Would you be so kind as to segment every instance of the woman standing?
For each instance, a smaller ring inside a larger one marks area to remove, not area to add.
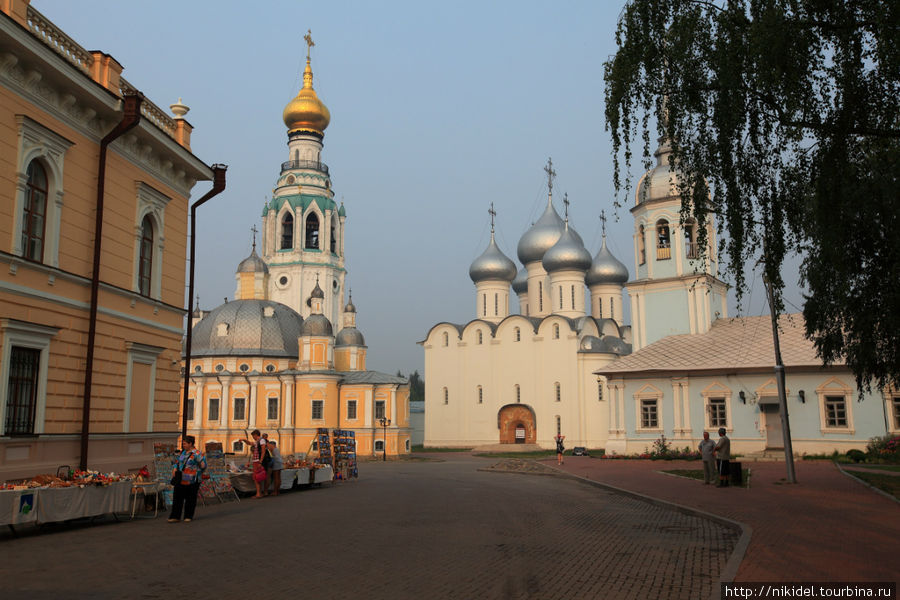
[[[251,434],[252,440],[244,439],[242,441],[250,446],[251,452],[251,457],[250,467],[252,472],[252,476],[256,489],[256,493],[255,498],[262,498],[268,476],[266,466],[268,454],[267,449],[267,441],[266,437],[262,436],[259,430],[254,430]]]
[[[173,481],[174,495],[172,510],[168,522],[172,523],[179,522],[184,509],[184,522],[191,522],[194,516],[201,477],[207,466],[205,456],[194,447],[195,437],[188,435],[183,438],[182,451],[176,461],[173,471],[173,478],[177,478],[176,473],[180,472],[180,478],[178,482]]]
[[[565,449],[563,443],[565,436],[561,435],[557,435],[555,438],[556,442],[556,449],[557,453],[558,465],[563,465],[563,456]]]

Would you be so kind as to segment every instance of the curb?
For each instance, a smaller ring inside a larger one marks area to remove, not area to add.
[[[631,497],[654,505],[672,508],[683,513],[713,521],[730,528],[739,530],[741,534],[729,559],[714,584],[708,600],[716,600],[720,598],[721,583],[732,583],[742,562],[752,537],[752,529],[749,525],[711,513],[676,503],[663,500],[569,473],[551,465],[546,465],[561,472],[564,477]]]
[[[845,475],[867,487],[879,494],[900,505],[900,500],[892,495],[876,487],[856,476],[850,471],[845,470],[839,463],[833,462],[839,471]]]

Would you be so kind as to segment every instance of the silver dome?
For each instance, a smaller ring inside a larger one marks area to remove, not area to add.
[[[560,218],[552,204],[548,203],[544,213],[520,239],[517,248],[517,255],[520,261],[524,266],[531,262],[540,261],[543,257],[544,253],[554,245],[562,234],[565,227],[564,221]],[[577,239],[583,246],[583,242],[577,232],[572,231]]]
[[[585,278],[588,286],[600,284],[623,284],[628,281],[629,276],[627,268],[624,264],[614,257],[608,249],[606,245],[606,238],[604,237],[600,249],[594,258]]]
[[[638,184],[635,198],[637,204],[679,196],[678,187],[679,180],[682,176],[678,170],[673,170],[669,164],[669,158],[671,154],[671,145],[663,138],[659,138],[660,145],[654,154],[657,160],[657,164],[643,175]]]
[[[496,243],[492,232],[490,242],[487,248],[479,257],[474,260],[469,269],[469,275],[473,282],[477,283],[482,281],[491,280],[495,280],[512,281],[516,275],[516,266],[499,248]]]
[[[518,272],[515,278],[512,282],[512,286],[513,290],[516,294],[519,294],[527,292],[528,283],[527,282],[527,271],[524,267],[518,271]]]
[[[268,273],[269,271],[268,267],[264,261],[257,254],[254,246],[250,256],[241,261],[236,272],[239,273],[253,273],[257,272]]]
[[[193,327],[191,356],[222,356],[235,355],[285,357],[296,358],[298,354],[298,338],[303,321],[302,317],[292,309],[278,302],[263,300],[236,300],[219,306],[211,311]]]
[[[566,226],[563,233],[554,245],[544,253],[542,261],[543,268],[549,273],[564,270],[587,271],[591,266],[591,257],[580,238],[571,226]]]
[[[357,313],[356,308],[354,304],[352,303],[352,299],[350,299],[344,308],[344,312],[351,313]]]
[[[331,322],[322,314],[312,314],[305,319],[301,325],[299,335],[302,336],[329,336],[333,335],[333,330]]]
[[[323,290],[319,286],[318,279],[317,279],[315,288],[312,290],[310,298],[324,299],[324,294]]]
[[[354,327],[345,327],[340,331],[336,337],[335,344],[337,346],[365,346],[365,342],[364,337],[360,330]]]

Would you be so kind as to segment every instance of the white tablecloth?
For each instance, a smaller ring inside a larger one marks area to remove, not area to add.
[[[235,473],[231,473],[229,476],[231,484],[237,491],[247,493],[255,493],[256,489],[254,481],[252,477],[252,473],[248,471],[249,472]]]
[[[281,485],[280,490],[289,489],[293,487],[295,481],[300,485],[304,485],[308,483],[309,479],[309,469],[305,467],[301,468],[293,469],[283,469],[281,473]]]
[[[313,477],[313,483],[317,483],[332,482],[334,474],[332,466],[326,466],[316,470],[312,473]]]
[[[33,522],[37,519],[37,509],[38,489],[30,489],[26,490],[0,490],[0,525],[21,524]]]
[[[85,517],[89,517],[118,512],[130,512],[130,495],[132,487],[132,481],[121,481],[105,486],[94,486],[59,488],[45,488],[40,490],[39,497],[37,522],[53,522]]]

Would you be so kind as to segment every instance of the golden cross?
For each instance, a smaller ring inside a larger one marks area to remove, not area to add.
[[[310,61],[310,48],[315,45],[311,37],[311,29],[309,29],[307,33],[304,37],[308,47],[307,52],[307,60]]]

